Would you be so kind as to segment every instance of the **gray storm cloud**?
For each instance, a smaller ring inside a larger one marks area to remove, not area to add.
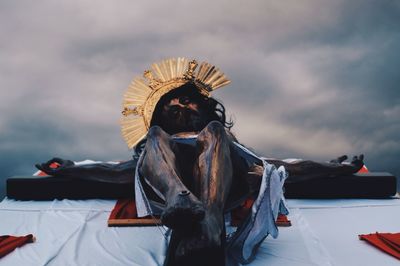
[[[365,153],[367,166],[374,171],[390,171],[400,176],[399,158],[400,150],[400,93],[399,87],[400,52],[400,4],[396,1],[259,1],[237,1],[150,1],[146,2],[126,1],[40,1],[1,1],[0,6],[0,95],[0,157],[1,177],[34,172],[33,164],[58,156],[78,160],[89,158],[98,160],[129,159],[130,153],[119,134],[119,120],[122,94],[134,75],[139,75],[153,62],[169,57],[184,56],[208,61],[220,67],[232,80],[232,84],[216,93],[236,122],[234,131],[240,141],[268,157],[298,157],[320,160],[325,160],[344,154]],[[0,195],[5,192],[1,181]]]

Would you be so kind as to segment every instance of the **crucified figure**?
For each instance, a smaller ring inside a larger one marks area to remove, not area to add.
[[[153,116],[151,125],[142,149],[142,163],[139,169],[140,175],[144,177],[147,184],[153,191],[152,195],[165,205],[160,219],[164,225],[172,229],[177,237],[173,251],[173,265],[223,265],[224,257],[223,253],[224,235],[224,212],[232,207],[244,197],[257,191],[263,169],[262,165],[250,165],[238,153],[234,146],[236,139],[229,130],[232,126],[231,122],[226,121],[224,106],[213,98],[205,97],[199,93],[194,84],[189,83],[176,89],[162,97],[158,103]],[[51,175],[74,178],[79,178],[126,183],[131,183],[137,163],[137,159],[118,164],[97,164],[78,166],[68,160],[54,159],[46,163],[37,165],[38,168]],[[324,176],[328,177],[356,173],[363,165],[363,156],[361,155],[348,164],[341,163],[347,158],[343,156],[328,163],[319,163],[311,161],[298,161],[290,163],[279,160],[268,160],[268,162],[277,166],[284,166],[289,174],[289,180],[301,180]],[[188,135],[195,136],[191,143],[179,142]],[[56,169],[50,168],[50,164],[55,161],[62,165]],[[254,181],[248,179],[248,172],[259,178]]]
[[[190,60],[183,58],[171,58],[152,65],[152,70],[146,70],[142,78],[135,78],[124,95],[122,127],[122,134],[130,148],[136,147],[133,160],[117,164],[102,163],[87,165],[76,165],[71,161],[57,158],[36,166],[50,175],[63,177],[119,183],[135,184],[135,198],[138,216],[160,214],[162,224],[173,230],[165,265],[225,265],[225,252],[227,260],[245,263],[250,262],[260,244],[267,235],[278,236],[275,221],[279,212],[287,213],[284,203],[282,185],[289,173],[289,180],[303,180],[356,173],[363,165],[363,156],[355,157],[350,164],[342,164],[346,157],[341,157],[328,163],[320,163],[309,161],[286,162],[261,158],[239,143],[230,130],[234,123],[226,120],[225,107],[211,96],[211,92],[230,83],[229,79],[216,67],[206,62],[198,64],[196,60]],[[242,203],[249,196],[253,196],[254,202],[249,219],[245,220],[232,237],[226,240],[224,213]],[[60,167],[53,169],[49,166],[54,162],[58,162]]]

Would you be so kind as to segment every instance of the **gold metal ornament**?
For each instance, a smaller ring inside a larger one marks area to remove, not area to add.
[[[163,61],[152,64],[151,70],[145,70],[143,76],[145,79],[138,77],[133,79],[123,97],[123,108],[121,122],[121,129],[122,135],[127,143],[129,148],[132,148],[145,137],[149,129],[153,113],[160,98],[169,92],[189,82],[193,82],[201,94],[210,98],[210,93],[215,90],[230,83],[226,76],[216,67],[205,62],[201,63],[197,71],[198,64],[196,60],[189,60],[182,57],[163,60]]]
[[[194,72],[198,64],[196,60],[193,60],[189,62],[188,69],[184,75],[184,78],[188,80],[193,80],[194,76]]]

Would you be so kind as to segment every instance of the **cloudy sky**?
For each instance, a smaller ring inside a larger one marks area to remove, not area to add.
[[[151,63],[165,58],[183,56],[213,63],[222,69],[232,80],[232,84],[214,93],[222,101],[235,122],[234,132],[242,143],[252,147],[264,156],[282,158],[292,157],[320,160],[328,160],[342,154],[366,154],[366,165],[373,171],[388,171],[400,176],[400,87],[400,0],[319,1],[315,0],[297,1],[231,1],[81,1],[6,1],[0,1],[0,198],[4,193],[4,178],[15,175],[27,175],[34,171],[33,165],[56,156],[71,159],[122,160],[130,158],[130,152],[121,138],[118,124],[123,93],[133,77],[142,73]]]

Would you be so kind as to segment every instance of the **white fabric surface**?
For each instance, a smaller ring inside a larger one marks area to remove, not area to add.
[[[107,227],[107,219],[115,203],[115,200],[90,200],[74,201],[68,200],[40,201],[16,201],[5,198],[0,204],[0,234],[23,235],[31,233],[36,236],[37,241],[17,249],[0,260],[0,265],[36,265],[138,265],[145,266],[162,265],[164,259],[167,243],[158,227]],[[290,211],[289,219],[292,221],[293,227],[281,227],[278,239],[267,238],[260,247],[255,260],[250,265],[286,266],[324,265],[364,265],[399,265],[399,261],[358,239],[358,235],[375,232],[400,232],[400,199],[389,200],[287,200]]]
[[[26,245],[14,251],[0,260],[0,265],[8,265],[12,266],[21,265],[31,266],[50,265],[116,265],[129,265],[140,266],[145,265],[154,266],[161,265],[164,260],[167,242],[157,228],[151,227],[107,227],[107,220],[110,213],[115,204],[115,200],[90,200],[78,201],[64,200],[60,201],[56,200],[46,202],[30,201],[24,202],[5,199],[0,204],[0,235],[23,235],[31,233],[38,239],[35,243]]]
[[[255,261],[251,265],[266,265],[270,266],[291,265],[296,266],[315,265],[354,266],[399,265],[399,261],[358,239],[358,235],[379,232],[400,232],[400,198],[375,200],[365,199],[343,199],[321,200],[286,200],[290,211],[289,218],[292,223],[291,227],[281,227],[278,239],[267,238],[260,247]]]

